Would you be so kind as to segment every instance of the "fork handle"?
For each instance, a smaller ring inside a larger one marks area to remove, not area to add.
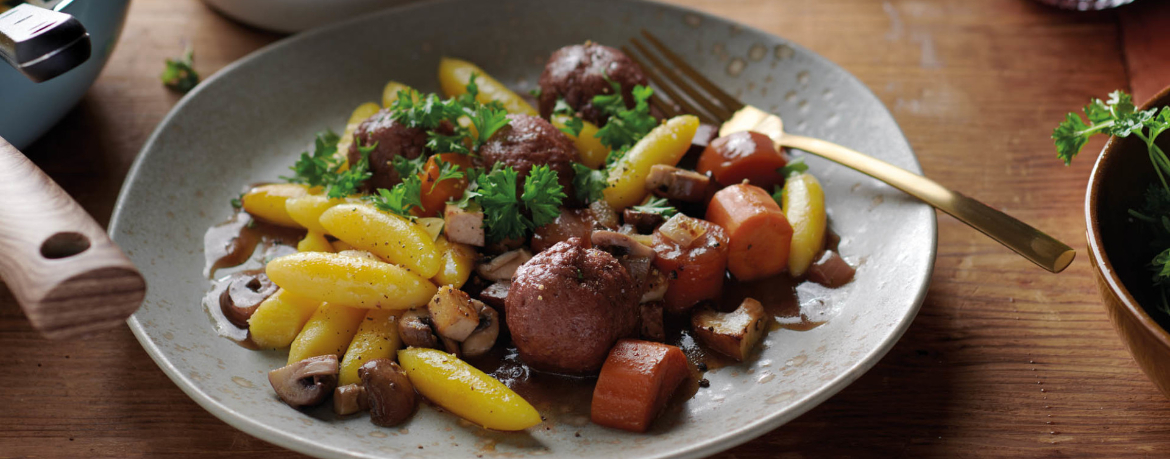
[[[785,133],[778,139],[778,145],[802,150],[820,156],[878,179],[939,209],[983,233],[1036,264],[1054,273],[1059,273],[1071,263],[1075,256],[1075,250],[1035,228],[1023,222],[964,195],[946,188],[927,178],[837,144],[818,139]]]

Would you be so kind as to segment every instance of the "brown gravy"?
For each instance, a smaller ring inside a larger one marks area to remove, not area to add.
[[[495,347],[485,356],[467,359],[468,363],[501,381],[534,406],[547,421],[574,426],[584,426],[590,422],[590,408],[596,376],[578,377],[534,371],[521,361],[505,329]],[[209,229],[205,234],[205,273],[210,279],[217,270],[242,265],[253,257],[258,248],[262,248],[264,260],[295,252],[295,244],[304,237],[305,231],[277,226],[260,221],[241,211],[225,222]],[[773,317],[771,330],[786,329],[800,331],[810,330],[825,323],[815,319],[824,316],[823,311],[814,310],[817,302],[810,302],[802,306],[797,297],[797,288],[806,279],[794,279],[783,273],[772,277],[746,282],[727,279],[720,299],[714,306],[725,311],[734,310],[747,296],[759,300]],[[690,333],[689,317],[668,315],[666,319],[666,342],[682,349],[691,365],[692,374],[674,394],[661,416],[655,421],[653,430],[668,428],[681,418],[683,405],[698,392],[705,371],[737,364],[734,360],[711,351],[697,341]],[[219,304],[219,295],[229,286],[228,276],[212,280],[212,288],[203,299],[203,306],[209,315],[218,334],[250,349],[258,349],[249,337],[248,330],[237,327],[224,316]],[[826,243],[827,249],[836,250],[839,237],[829,229]]]

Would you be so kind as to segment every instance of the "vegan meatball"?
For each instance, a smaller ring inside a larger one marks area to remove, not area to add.
[[[513,277],[506,301],[506,323],[522,360],[535,369],[568,374],[589,374],[600,369],[610,349],[619,338],[630,336],[637,331],[639,310],[638,303],[640,295],[634,282],[623,266],[610,253],[586,247],[580,238],[571,238],[538,254],[519,268]]]
[[[367,191],[382,188],[389,189],[402,181],[392,164],[393,158],[397,156],[413,159],[422,155],[427,138],[426,132],[420,128],[411,128],[392,119],[390,109],[383,109],[361,123],[354,132],[357,139],[350,147],[347,153],[349,164],[356,164],[362,156],[358,148],[358,141],[363,146],[376,145],[369,155],[369,166],[372,176],[365,184]]]
[[[484,167],[490,169],[497,163],[512,167],[518,172],[518,185],[523,184],[523,179],[534,166],[545,165],[558,174],[558,181],[564,188],[567,196],[574,196],[571,187],[574,174],[572,165],[577,159],[577,152],[571,140],[547,121],[534,115],[506,115],[510,123],[499,130],[481,147],[479,152],[484,162]]]
[[[541,115],[546,118],[551,116],[558,98],[563,98],[568,105],[579,112],[582,118],[599,125],[604,123],[605,115],[592,106],[593,96],[613,93],[613,89],[606,78],[619,84],[627,107],[631,108],[635,105],[632,90],[637,85],[648,85],[647,79],[641,68],[620,50],[590,42],[581,45],[572,45],[561,48],[552,54],[539,80],[540,92],[539,103]]]

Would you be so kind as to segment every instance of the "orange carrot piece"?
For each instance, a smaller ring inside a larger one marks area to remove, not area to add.
[[[645,432],[661,411],[672,394],[689,374],[689,368],[685,354],[677,347],[660,343],[630,339],[621,339],[611,350],[602,368],[595,387],[591,407],[591,421],[600,425],[635,432]]]
[[[423,205],[421,209],[416,209],[414,213],[421,217],[431,217],[440,216],[447,201],[460,198],[468,184],[467,172],[472,164],[469,156],[457,153],[446,153],[433,156],[428,159],[419,175],[421,183],[421,191],[420,200]],[[453,179],[449,178],[436,183],[441,171],[435,160],[436,158],[460,168],[458,170],[464,174],[462,178]]]
[[[669,313],[680,314],[685,313],[696,304],[702,301],[718,298],[722,290],[728,259],[728,233],[718,225],[708,221],[681,216],[693,220],[693,224],[704,229],[703,235],[693,241],[690,245],[684,246],[666,236],[657,228],[653,235],[653,247],[657,254],[652,264],[668,277],[668,288],[664,297],[664,307]]]
[[[784,183],[784,177],[779,170],[788,164],[785,154],[777,152],[772,139],[761,133],[741,131],[712,140],[701,154],[695,169],[702,174],[710,173],[717,182],[723,185],[737,184],[747,179],[751,184],[768,189]]]
[[[716,193],[709,204],[706,219],[723,227],[727,232],[729,240],[728,270],[740,280],[753,280],[777,274],[786,269],[793,233],[793,229],[778,205],[768,193],[759,187],[745,184],[728,186]]]

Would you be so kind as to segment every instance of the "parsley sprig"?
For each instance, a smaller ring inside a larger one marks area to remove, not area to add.
[[[609,81],[614,90],[613,94],[593,96],[592,105],[608,117],[606,125],[597,131],[596,137],[605,145],[611,149],[611,153],[606,165],[612,164],[643,137],[659,124],[649,113],[649,99],[653,93],[653,88],[639,85],[633,88],[632,93],[635,100],[635,108],[627,109],[623,99],[620,85],[615,82]]]
[[[1119,137],[1136,136],[1145,143],[1148,155],[1158,180],[1147,188],[1142,205],[1138,209],[1130,208],[1128,212],[1135,220],[1143,222],[1154,234],[1150,242],[1152,248],[1158,252],[1150,262],[1149,267],[1153,274],[1152,281],[1159,292],[1160,304],[1158,308],[1170,316],[1170,303],[1167,299],[1167,291],[1170,287],[1170,186],[1167,179],[1170,174],[1170,159],[1155,142],[1160,135],[1170,128],[1170,107],[1154,108],[1140,111],[1136,108],[1130,95],[1119,90],[1110,94],[1107,102],[1096,98],[1083,108],[1087,122],[1075,113],[1069,113],[1052,134],[1058,157],[1068,165],[1093,135],[1104,134]]]
[[[678,210],[674,207],[669,205],[669,202],[664,198],[652,198],[644,204],[632,207],[633,210],[641,212],[659,214],[668,219],[678,213]]]
[[[451,203],[466,209],[478,207],[484,211],[487,239],[494,242],[509,239],[520,239],[538,227],[552,222],[560,213],[560,207],[566,195],[558,181],[558,174],[545,165],[533,167],[524,180],[521,195],[517,195],[519,173],[510,167],[496,167],[486,173],[477,168],[470,171],[472,185],[468,187],[461,199]],[[531,217],[525,216],[525,209]]]
[[[324,187],[329,198],[342,198],[357,193],[363,183],[372,176],[368,166],[368,155],[376,148],[377,143],[366,146],[360,145],[360,139],[356,139],[361,158],[357,163],[351,165],[348,169],[342,170],[346,165],[345,158],[337,154],[338,135],[329,129],[316,134],[313,153],[303,152],[291,169],[294,173],[293,177],[281,176],[282,179],[292,183],[304,184],[310,187]]]
[[[189,45],[185,50],[184,54],[178,59],[165,58],[165,67],[160,77],[164,85],[168,88],[181,93],[187,93],[199,83],[200,77],[193,67],[193,49]]]

